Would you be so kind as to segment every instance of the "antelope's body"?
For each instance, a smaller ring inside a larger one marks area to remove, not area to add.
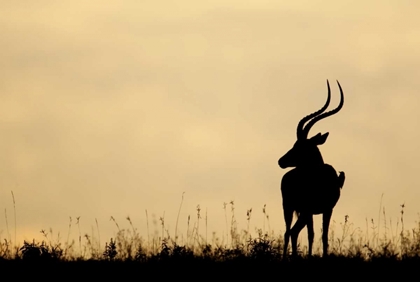
[[[341,98],[339,106],[334,110],[324,113],[330,102],[330,87],[327,79],[328,93],[328,97],[324,106],[319,110],[303,118],[299,123],[297,129],[297,140],[294,145],[278,162],[279,166],[284,169],[290,167],[295,167],[283,176],[281,183],[281,190],[283,201],[283,208],[286,227],[286,231],[284,237],[284,249],[283,256],[286,256],[290,236],[292,240],[292,251],[293,255],[297,255],[297,239],[301,230],[306,226],[308,230],[308,253],[312,256],[312,247],[314,235],[313,226],[313,215],[323,214],[323,233],[322,237],[323,245],[323,256],[327,255],[328,249],[328,232],[331,216],[334,208],[340,197],[340,191],[344,184],[345,178],[344,172],[337,173],[333,166],[325,163],[321,154],[317,146],[324,144],[328,136],[328,133],[322,134],[319,133],[311,138],[307,138],[310,128],[318,121],[336,113],[342,108],[344,101],[343,93],[340,84],[337,82],[340,89]],[[299,216],[295,224],[292,229],[291,227],[294,212]]]
[[[322,214],[323,213],[334,208],[340,196],[340,179],[337,175],[336,171],[331,165],[325,164],[311,170],[306,170],[298,168],[295,168],[289,171],[283,176],[281,184],[281,189],[283,200],[283,206],[284,206],[298,213],[310,213],[314,215]]]

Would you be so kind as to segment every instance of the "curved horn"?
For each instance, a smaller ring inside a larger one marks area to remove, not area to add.
[[[302,135],[302,137],[307,138],[307,136],[312,126],[318,121],[327,117],[335,114],[340,111],[344,103],[344,97],[343,92],[341,86],[337,79],[337,83],[339,87],[340,93],[341,96],[339,105],[335,109],[321,114],[315,117],[311,120],[308,123],[303,130]]]
[[[324,112],[327,108],[330,102],[331,95],[330,90],[330,86],[328,81],[327,79],[328,95],[327,100],[324,106],[319,110],[306,116],[302,119],[300,121],[298,124],[297,129],[297,139],[299,139],[304,136],[304,124],[309,120]],[[305,139],[307,135],[308,134],[306,134]]]

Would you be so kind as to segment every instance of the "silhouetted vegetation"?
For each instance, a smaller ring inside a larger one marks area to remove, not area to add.
[[[347,215],[339,226],[339,233],[334,221],[330,232],[330,254],[326,259],[320,256],[322,245],[320,239],[315,246],[313,257],[307,257],[307,246],[299,246],[299,256],[283,258],[283,234],[275,235],[273,231],[265,232],[259,228],[256,236],[252,237],[249,232],[249,225],[252,209],[247,212],[248,229],[240,232],[237,227],[234,212],[234,203],[230,202],[232,217],[228,242],[221,243],[220,239],[214,237],[211,243],[199,235],[198,230],[191,231],[183,244],[176,243],[180,239],[170,237],[168,231],[166,237],[159,236],[146,240],[140,236],[128,216],[129,229],[120,229],[118,223],[112,218],[118,229],[117,237],[108,239],[102,251],[95,238],[79,236],[80,246],[76,242],[64,243],[52,240],[52,231],[41,231],[45,239],[41,242],[24,242],[22,246],[13,248],[10,240],[4,239],[0,244],[0,267],[32,269],[49,265],[55,265],[50,270],[71,271],[74,275],[80,271],[84,273],[95,273],[96,277],[110,277],[118,272],[122,275],[136,275],[156,271],[155,275],[166,277],[183,276],[192,271],[202,271],[203,276],[217,278],[216,273],[231,273],[231,275],[245,273],[262,276],[291,274],[295,272],[305,275],[322,277],[324,271],[344,271],[346,277],[362,271],[367,271],[372,274],[377,271],[376,275],[383,275],[401,271],[414,271],[420,263],[420,224],[412,230],[404,230],[403,223],[404,205],[401,209],[401,217],[396,227],[385,225],[382,234],[378,234],[378,227],[372,219],[367,227],[371,230],[363,232],[358,228],[354,228]],[[265,219],[270,219],[263,208]],[[164,219],[160,219],[164,231]],[[180,271],[170,272],[175,267]],[[107,274],[110,270],[113,274]]]

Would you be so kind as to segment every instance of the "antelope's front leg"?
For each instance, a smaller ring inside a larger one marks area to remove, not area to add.
[[[284,209],[284,217],[286,225],[286,230],[284,236],[284,243],[283,254],[283,258],[286,258],[289,242],[290,235],[291,225],[293,218],[293,210],[285,206]]]
[[[311,257],[312,255],[312,249],[314,237],[313,220],[313,216],[311,215],[312,216],[308,216],[307,228],[308,242],[308,256]]]
[[[306,225],[308,220],[308,215],[306,214],[302,214],[302,212],[299,216],[290,233],[291,233],[292,249],[292,254],[295,258],[297,255],[297,242],[298,236],[300,232],[305,226]]]

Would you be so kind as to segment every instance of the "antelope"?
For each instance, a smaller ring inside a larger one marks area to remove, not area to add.
[[[297,240],[300,232],[306,225],[308,232],[308,256],[312,256],[312,248],[314,236],[313,223],[313,215],[322,214],[322,230],[323,256],[325,257],[328,252],[328,230],[333,210],[340,197],[340,191],[344,184],[345,176],[344,172],[337,173],[331,165],[325,163],[318,146],[324,144],[328,136],[329,132],[323,134],[319,133],[308,139],[308,134],[313,125],[317,122],[339,112],[343,105],[344,101],[343,91],[338,81],[337,82],[341,95],[339,105],[333,110],[324,113],[330,103],[331,93],[329,83],[327,79],[328,94],[326,103],[322,108],[315,112],[306,116],[300,120],[297,126],[297,140],[292,148],[283,156],[278,160],[278,164],[282,169],[295,167],[284,175],[281,181],[281,190],[283,201],[283,209],[286,228],[284,236],[284,243],[283,258],[285,258],[287,252],[290,236],[292,243],[292,256],[297,256]],[[291,225],[294,213],[298,218],[292,229]]]

